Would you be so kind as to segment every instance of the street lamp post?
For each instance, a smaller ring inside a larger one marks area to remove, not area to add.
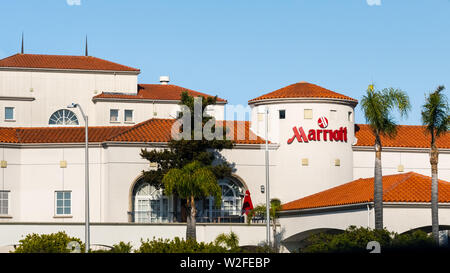
[[[266,105],[265,111],[266,122],[265,127],[265,159],[266,181],[266,187],[265,185],[266,191],[266,234],[267,246],[270,247],[270,203],[269,172],[269,159],[268,138],[268,124],[269,126],[268,118],[269,109]]]
[[[82,115],[85,122],[85,253],[88,253],[90,248],[90,239],[89,206],[89,150],[88,143],[89,145],[88,134],[88,117],[84,112],[82,108],[79,104],[73,103],[67,107],[70,108],[78,108],[80,111]]]

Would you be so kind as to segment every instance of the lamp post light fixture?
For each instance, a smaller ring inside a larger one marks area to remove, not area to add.
[[[78,108],[82,115],[85,122],[85,253],[88,253],[90,248],[90,235],[89,210],[90,212],[89,205],[89,150],[88,143],[89,145],[88,130],[88,116],[84,112],[82,108],[79,104],[73,103],[66,107],[70,109]]]

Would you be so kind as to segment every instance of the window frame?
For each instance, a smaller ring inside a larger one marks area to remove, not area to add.
[[[54,192],[54,213],[55,217],[70,217],[73,215],[72,206],[72,191],[68,190],[59,190]],[[58,193],[63,193],[63,204],[62,206],[63,212],[62,214],[58,214],[58,203],[57,205],[58,197]],[[66,214],[65,212],[66,206],[64,203],[64,201],[68,200],[65,197],[65,193],[70,193],[70,205],[69,210],[70,208],[70,214]]]
[[[132,109],[125,109],[124,112],[124,123],[134,123],[134,110]],[[131,121],[128,121],[127,118],[127,114],[126,116],[127,111],[131,111]]]
[[[80,121],[78,117],[74,112],[69,109],[61,109],[54,111],[50,116],[50,117],[48,121],[48,126],[57,127],[75,127],[80,126]],[[66,116],[67,113],[72,114],[72,117],[75,117],[76,120],[76,124],[67,124],[65,120],[70,118],[68,117],[70,116]],[[58,124],[56,123],[62,116],[63,124]],[[60,112],[62,115],[56,119],[56,114]],[[51,124],[52,119],[53,120],[55,121],[55,124]]]
[[[110,109],[109,120],[110,123],[118,123],[122,122],[120,120],[120,109]],[[111,119],[112,117],[112,111],[117,111],[117,120],[115,120],[115,121]]]
[[[8,190],[0,190],[0,193],[6,193],[7,195],[7,199],[8,203],[7,206],[7,210],[6,214],[1,213],[1,208],[0,211],[0,217],[5,217],[10,215],[11,207],[11,192]],[[0,203],[5,199],[0,198]],[[1,203],[0,205],[1,207]]]
[[[7,122],[12,122],[16,121],[15,114],[16,114],[15,107],[6,106],[4,109],[4,120]],[[7,109],[12,109],[12,118],[10,119],[7,118]]]

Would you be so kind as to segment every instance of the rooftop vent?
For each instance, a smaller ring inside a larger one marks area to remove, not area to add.
[[[169,76],[160,76],[160,83],[163,85],[169,85],[167,84],[171,81],[170,80]]]

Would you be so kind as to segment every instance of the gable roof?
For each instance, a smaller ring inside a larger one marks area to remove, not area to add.
[[[424,126],[400,125],[397,128],[397,133],[394,138],[390,138],[386,136],[381,136],[382,147],[398,147],[421,148],[429,148],[430,146],[431,138],[430,134],[426,131]],[[357,129],[355,135],[358,140],[355,146],[374,146],[375,138],[373,134],[369,125],[365,124],[358,124],[356,128]],[[450,133],[448,132],[439,137],[436,141],[437,147],[443,149],[450,149]]]
[[[89,127],[89,141],[93,143],[98,143],[110,141],[115,142],[138,142],[149,143],[153,142],[160,143],[165,143],[171,140],[171,132],[172,126],[176,121],[173,119],[151,119],[136,125],[132,126],[98,127]],[[54,127],[32,128],[10,128],[2,127],[0,130],[0,143],[25,144],[52,143],[83,143],[85,140],[84,131],[84,127]],[[228,128],[228,135],[233,135],[235,144],[264,144],[265,140],[255,135],[250,129],[250,123],[245,121],[218,121],[218,124],[222,123],[225,129]]]
[[[337,206],[373,202],[374,192],[374,178],[366,178],[357,180],[323,191],[282,205],[282,209],[286,211],[325,207]],[[383,202],[389,202],[426,203],[431,202],[431,178],[414,172],[411,172],[402,174],[383,176]],[[439,179],[439,202],[444,203],[450,203],[450,183]]]
[[[174,85],[152,84],[138,84],[138,95],[131,94],[119,93],[104,92],[94,97],[94,101],[101,99],[115,99],[134,100],[138,99],[145,100],[167,100],[180,101],[182,92],[186,91],[192,96],[196,97],[200,96],[207,97],[214,97],[207,94],[192,90],[182,87]],[[221,98],[217,98],[217,102],[225,102],[227,101]]]
[[[335,92],[311,83],[304,82],[300,82],[282,88],[267,94],[260,96],[249,101],[249,103],[253,103],[259,101],[273,99],[281,99],[304,98],[324,98],[344,100],[350,101],[355,103],[359,102],[357,100],[352,98]]]
[[[7,68],[26,68],[47,69],[70,70],[82,70],[103,71],[134,72],[138,72],[141,70],[94,57],[88,56],[76,56],[60,55],[16,54],[0,60],[0,67]]]

